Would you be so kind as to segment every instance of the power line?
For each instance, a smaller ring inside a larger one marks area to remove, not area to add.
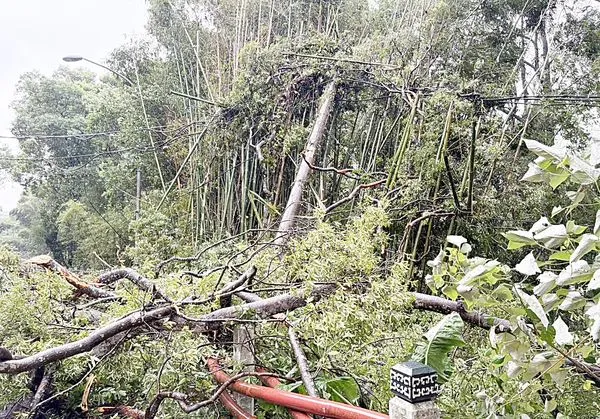
[[[114,135],[126,132],[125,130],[112,130],[114,131],[109,131],[85,133],[61,134],[30,133],[23,134],[16,136],[10,136],[0,135],[0,139],[25,139],[29,138],[42,139],[63,139],[76,137],[82,139],[92,139],[99,136],[114,136]],[[147,127],[138,127],[130,131],[155,131],[161,133],[165,133],[182,130],[190,127],[194,125],[203,123],[203,121],[196,121],[187,124],[181,127],[172,127],[168,129],[168,125],[159,125]]]

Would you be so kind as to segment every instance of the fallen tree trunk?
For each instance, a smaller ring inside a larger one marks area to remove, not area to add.
[[[284,245],[287,241],[296,223],[296,218],[300,209],[304,187],[312,170],[311,167],[314,163],[316,153],[323,141],[325,132],[330,114],[333,108],[337,87],[335,81],[331,81],[325,88],[321,98],[316,120],[306,145],[304,152],[304,157],[299,166],[288,200],[280,222],[274,245]]]

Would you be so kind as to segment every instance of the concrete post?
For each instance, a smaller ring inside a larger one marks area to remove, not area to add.
[[[254,365],[255,364],[253,343],[254,341],[254,332],[251,325],[247,324],[239,324],[233,327],[233,356],[234,360],[246,365],[245,372],[252,372],[255,370]],[[238,404],[248,412],[252,414],[254,413],[254,399],[250,397],[238,393],[234,393],[234,398]]]
[[[389,403],[389,415],[390,419],[439,419],[441,416],[439,410],[433,401],[422,402],[413,404],[398,397],[393,397]]]
[[[410,361],[404,363],[395,365],[391,371],[391,391],[396,395],[389,401],[389,415],[390,419],[439,419],[441,415],[440,411],[435,404],[434,400],[442,390],[437,382],[437,372],[432,368],[418,362]]]

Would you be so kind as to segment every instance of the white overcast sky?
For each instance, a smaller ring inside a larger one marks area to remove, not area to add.
[[[14,100],[15,87],[20,75],[25,72],[36,70],[49,75],[63,63],[61,58],[66,55],[81,55],[94,61],[103,62],[112,50],[133,37],[143,36],[147,6],[145,0],[0,0],[0,136],[11,136],[10,128],[13,115],[10,109],[10,103]],[[0,213],[8,211],[15,205],[19,195],[18,187],[0,179]],[[76,63],[96,72],[103,71],[95,66]]]

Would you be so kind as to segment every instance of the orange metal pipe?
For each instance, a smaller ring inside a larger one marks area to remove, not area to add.
[[[270,376],[258,376],[262,383],[272,388],[277,388],[281,383],[276,377]],[[292,410],[288,410],[293,419],[312,419],[312,417],[304,413]],[[267,371],[261,368],[257,368],[257,372],[262,373]]]
[[[237,419],[256,419],[256,416],[249,413],[240,406],[226,390],[219,395],[219,399],[225,408]]]
[[[277,389],[254,385],[235,380],[229,387],[233,391],[255,398],[261,399],[269,403],[304,412],[336,419],[389,419],[388,415],[346,404],[279,390]],[[230,378],[227,374],[222,371],[218,361],[214,358],[209,358],[207,362],[210,370],[214,377],[220,383],[226,383]]]

